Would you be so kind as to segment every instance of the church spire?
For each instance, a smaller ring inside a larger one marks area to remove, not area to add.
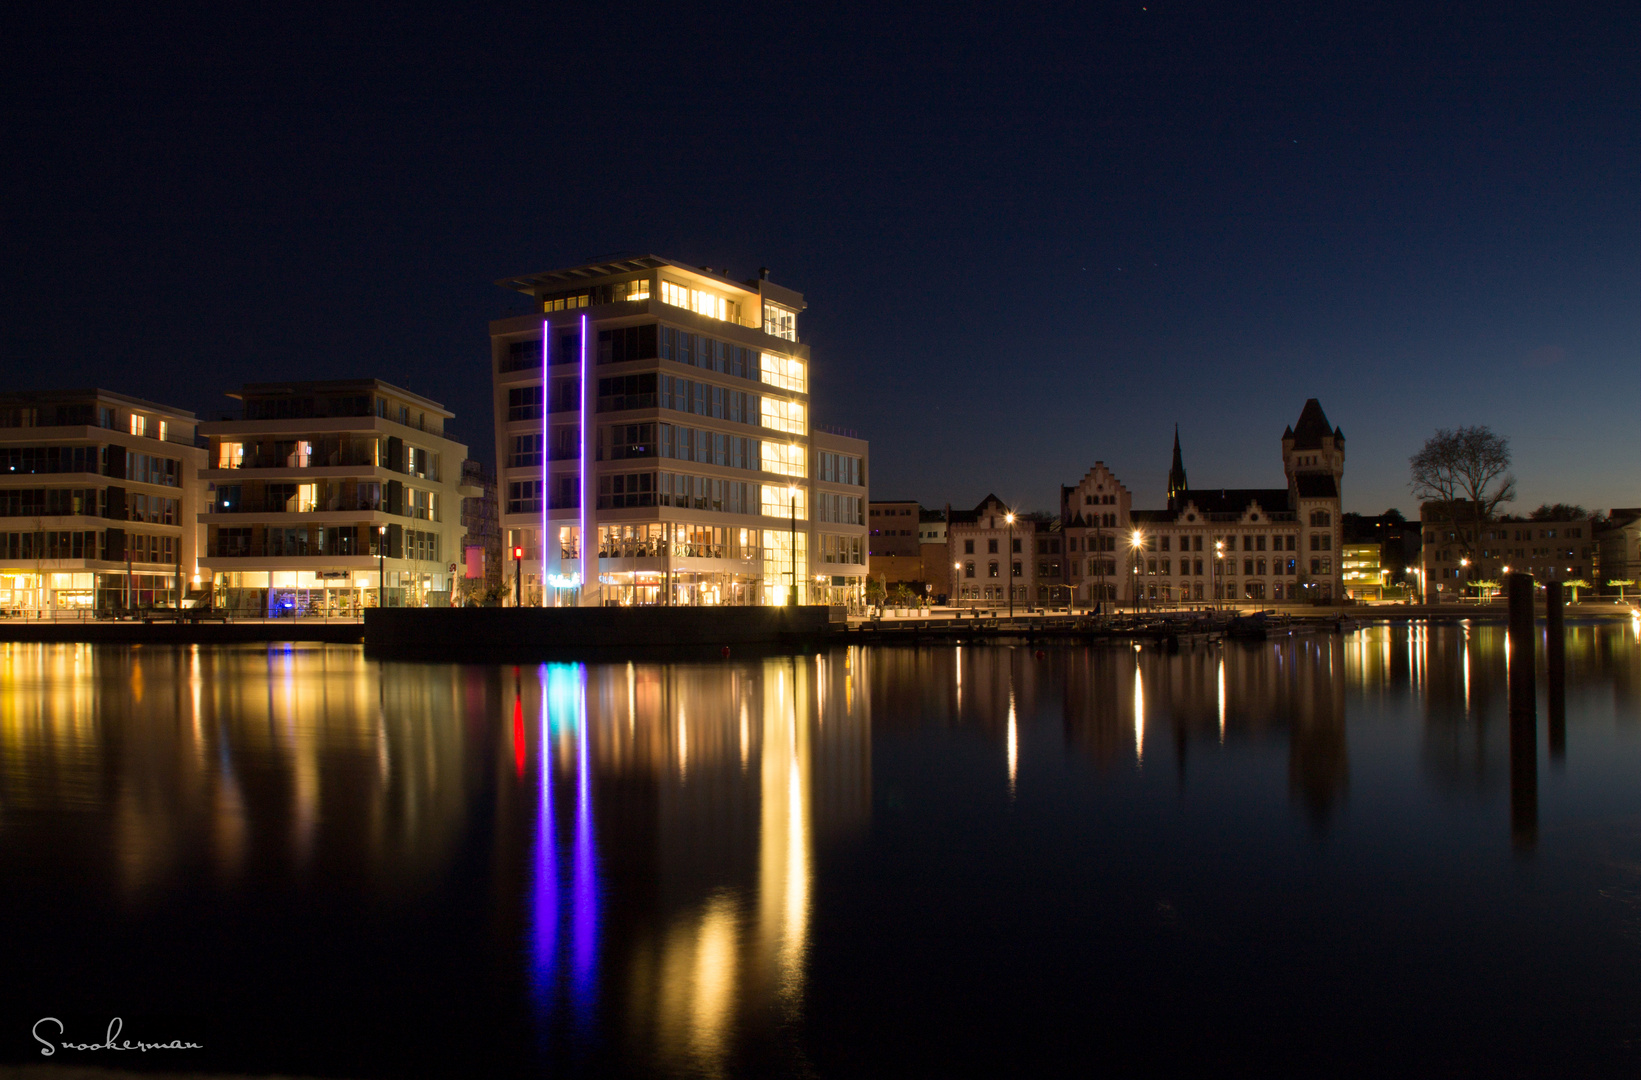
[[[1179,502],[1184,498],[1188,487],[1186,474],[1183,463],[1177,422],[1176,424],[1172,463],[1168,478],[1168,504],[1170,510],[1177,510]]]

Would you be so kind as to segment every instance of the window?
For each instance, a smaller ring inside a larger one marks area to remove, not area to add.
[[[1256,544],[1255,551],[1266,551],[1266,538],[1263,534],[1256,537]]]
[[[965,578],[971,579],[975,577],[975,565],[973,561],[965,562],[964,573]]]
[[[796,358],[762,352],[761,357],[761,382],[789,391],[801,393],[806,392],[806,376],[804,362]]]
[[[539,385],[522,387],[510,388],[508,392],[508,421],[516,421],[543,418],[543,388]]]
[[[1244,567],[1243,571],[1244,575],[1251,576],[1254,574],[1254,559],[1244,559]]]
[[[973,554],[975,550],[974,544],[974,540],[970,539],[964,541],[964,554]]]
[[[1161,537],[1160,546],[1161,551],[1168,552],[1171,548],[1171,536],[1165,535]]]
[[[130,415],[129,430],[131,435],[140,436],[146,436],[148,429],[148,425],[147,418],[134,413]]]
[[[539,513],[541,509],[542,482],[538,479],[530,481],[509,482],[505,512],[509,514]]]
[[[995,561],[988,562],[988,578],[997,578],[999,575],[999,564]]]
[[[733,304],[725,298],[709,291],[686,287],[664,280],[660,283],[662,303],[687,309],[704,316],[719,320],[729,320],[733,312]]]
[[[765,302],[763,306],[764,331],[772,336],[786,340],[796,341],[796,313],[778,305]]]
[[[1311,511],[1310,518],[1310,524],[1314,527],[1330,526],[1331,522],[1331,516],[1328,511],[1322,510]]]
[[[616,424],[605,428],[606,457],[611,460],[632,458],[653,457],[657,454],[655,424]]]
[[[1022,577],[1022,565],[1021,561],[1016,560],[1012,561],[1011,570],[1013,577]]]
[[[998,540],[994,538],[987,539],[988,553],[993,554],[998,553]]]
[[[218,458],[216,467],[220,469],[237,469],[243,467],[245,443],[236,442],[220,442],[218,448]]]
[[[801,477],[806,476],[806,464],[804,450],[800,444],[769,441],[763,447],[762,461],[764,470],[784,476]]]
[[[1012,553],[1019,554],[1022,549],[1022,542],[1020,538],[1013,538],[1011,542],[1011,547]]]
[[[801,435],[806,434],[805,406],[799,402],[764,396],[761,403],[761,423],[763,427],[792,434]]]
[[[167,440],[168,436],[168,422],[162,419],[158,424],[158,439],[163,442]]]
[[[542,462],[542,434],[514,436],[512,440],[512,447],[508,462],[509,467],[539,466]]]
[[[606,475],[599,477],[598,508],[647,507],[655,505],[656,473],[636,473],[634,474]]]
[[[650,299],[650,286],[648,278],[629,282],[624,286],[617,286],[618,295],[621,300],[631,302]],[[624,287],[625,293],[620,292]]]

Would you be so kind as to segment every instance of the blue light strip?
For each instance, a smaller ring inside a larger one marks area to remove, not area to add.
[[[542,590],[541,605],[547,607],[549,532],[550,478],[549,427],[549,407],[550,323],[544,317],[542,329],[542,401],[543,409],[541,438],[542,452],[541,475],[541,542],[540,553]]]

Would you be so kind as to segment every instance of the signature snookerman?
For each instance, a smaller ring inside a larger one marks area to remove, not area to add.
[[[57,1052],[59,1046],[65,1050],[93,1051],[98,1050],[131,1050],[136,1051],[201,1049],[202,1045],[177,1039],[167,1042],[149,1042],[126,1040],[116,1041],[123,1027],[123,1020],[118,1017],[113,1018],[108,1025],[105,1041],[96,1043],[78,1043],[64,1040],[56,1045],[40,1034],[42,1025],[56,1024],[59,1038],[67,1033],[61,1020],[53,1017],[45,1017],[37,1021],[32,1028],[33,1037],[42,1044],[41,1056],[51,1056]]]

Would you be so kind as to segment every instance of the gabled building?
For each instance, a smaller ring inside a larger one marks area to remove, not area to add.
[[[1309,399],[1296,424],[1284,430],[1281,442],[1286,487],[1271,489],[1200,489],[1189,486],[1177,429],[1164,510],[1134,509],[1131,493],[1101,461],[1076,485],[1061,489],[1061,525],[1065,549],[1065,580],[1079,604],[1120,603],[1192,604],[1220,599],[1243,602],[1329,602],[1342,598],[1340,551],[1341,486],[1345,453],[1343,432],[1330,425],[1317,399]]]

